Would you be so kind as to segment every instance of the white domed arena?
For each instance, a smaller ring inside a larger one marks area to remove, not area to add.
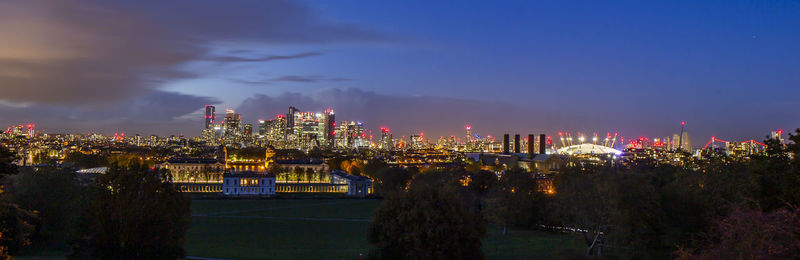
[[[589,143],[579,144],[565,147],[558,149],[558,154],[569,154],[567,155],[576,154],[613,154],[618,155],[622,153],[622,151],[610,147]]]

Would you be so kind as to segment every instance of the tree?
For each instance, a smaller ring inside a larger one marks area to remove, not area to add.
[[[466,171],[473,173],[477,173],[481,171],[483,167],[483,165],[482,161],[478,160],[477,161],[471,160],[469,160],[465,168]]]
[[[405,188],[411,179],[413,175],[408,170],[401,168],[393,167],[385,168],[379,171],[376,175],[374,184],[375,188],[375,193],[381,196],[387,196],[391,194],[399,191]]]
[[[0,236],[2,236],[2,240],[0,240],[0,246],[6,249],[9,254],[13,254],[14,253],[23,247],[30,244],[30,239],[35,230],[35,224],[38,220],[35,213],[21,208],[16,204],[7,202],[4,198],[0,198]]]
[[[710,230],[702,235],[700,240],[696,241],[695,248],[681,248],[675,252],[679,259],[794,259],[800,254],[800,211],[796,208],[788,208],[780,209],[772,213],[765,213],[757,209],[746,209],[738,207],[733,210],[729,216],[715,220]]]
[[[11,188],[8,193],[9,199],[24,209],[36,211],[39,219],[34,239],[42,242],[53,243],[62,243],[67,241],[79,213],[74,209],[78,208],[81,192],[76,175],[71,171],[49,167],[35,169],[25,168],[18,174],[11,177]]]
[[[330,167],[330,170],[334,171],[335,170],[343,170],[342,165],[343,162],[346,161],[346,158],[341,156],[335,156],[329,159],[328,159],[327,163]]]
[[[383,160],[378,158],[373,158],[369,160],[368,160],[366,164],[364,165],[362,174],[372,179],[374,179],[378,172],[379,171],[384,168],[389,167],[387,163]]]
[[[536,181],[531,174],[521,171],[510,171],[502,177],[497,185],[495,185],[486,201],[485,214],[490,221],[503,226],[503,234],[507,234],[507,229],[509,225],[528,228],[532,227],[537,219],[541,214],[544,195],[537,191],[537,185]]]
[[[64,162],[66,163],[70,163],[76,168],[92,168],[104,166],[108,166],[108,160],[106,156],[91,154],[84,154],[78,151],[68,153],[65,157]]]
[[[13,162],[18,159],[18,156],[4,147],[0,145],[0,180],[5,176],[14,174],[18,171],[17,166]]]
[[[296,166],[294,169],[292,179],[293,181],[297,181],[299,182],[303,176],[305,172],[302,167]]]
[[[80,235],[74,246],[75,258],[127,259],[179,258],[185,256],[182,246],[185,233],[189,225],[189,200],[175,188],[167,171],[152,171],[145,165],[140,162],[125,166],[113,165],[105,175],[98,176],[94,183],[88,187],[88,192],[79,225]]]
[[[476,172],[472,174],[471,180],[468,187],[479,196],[482,196],[489,192],[496,185],[498,181],[497,175],[489,171],[482,170]]]
[[[486,235],[486,229],[479,215],[469,210],[458,197],[456,192],[446,187],[419,184],[413,186],[407,191],[400,192],[384,200],[376,211],[368,232],[368,240],[373,246],[370,252],[372,257],[380,259],[482,259],[481,238]]]
[[[311,182],[314,177],[315,173],[315,171],[311,168],[306,168],[305,173],[304,175],[307,182]]]
[[[17,205],[9,201],[5,192],[8,177],[17,174],[18,168],[12,163],[17,159],[17,155],[0,145],[0,258],[7,258],[12,254],[24,246],[30,243],[30,238],[34,230],[34,224],[36,221],[35,213],[21,208]]]
[[[1,244],[0,245],[0,259],[6,260],[11,259],[10,253],[8,251],[7,247]],[[3,241],[3,235],[1,231],[0,234],[0,241]]]

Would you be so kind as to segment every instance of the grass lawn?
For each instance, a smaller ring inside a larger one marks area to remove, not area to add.
[[[357,259],[360,254],[367,254],[369,246],[366,240],[367,229],[373,212],[381,202],[376,200],[339,199],[272,199],[268,200],[193,200],[192,205],[192,226],[187,233],[185,247],[188,256],[233,259]],[[523,230],[511,230],[506,236],[502,236],[500,228],[490,227],[488,236],[484,241],[484,252],[489,259],[532,259],[553,258],[568,255],[581,254],[582,242],[575,236]]]

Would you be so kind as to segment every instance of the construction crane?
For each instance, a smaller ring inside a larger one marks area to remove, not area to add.
[[[613,148],[615,144],[616,139],[618,135],[618,132],[616,132],[615,131],[614,136],[612,140],[611,146],[608,147],[612,147]],[[624,143],[624,138],[623,141]]]
[[[703,148],[703,149],[707,149],[709,146],[710,145],[714,144],[715,146],[717,141],[725,143],[729,143],[731,142],[727,141],[717,138],[714,136],[712,136],[710,140],[707,142]],[[743,143],[741,144],[748,143],[758,145],[765,147],[768,145],[756,141],[752,139],[750,140],[738,142],[733,142],[736,143]]]

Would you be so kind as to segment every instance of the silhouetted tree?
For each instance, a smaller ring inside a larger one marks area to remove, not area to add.
[[[771,213],[765,213],[757,209],[747,209],[736,207],[729,216],[715,220],[710,230],[702,235],[701,239],[697,241],[694,248],[681,248],[675,252],[679,259],[796,259],[800,252],[800,210],[792,207],[779,209]]]
[[[377,195],[382,196],[387,196],[395,192],[397,192],[405,188],[412,178],[412,174],[408,170],[401,168],[392,167],[390,168],[385,168],[379,171],[376,175],[374,181],[375,191]]]
[[[81,190],[75,175],[72,171],[50,167],[34,169],[26,168],[16,175],[11,177],[12,183],[8,193],[9,199],[24,209],[36,211],[39,219],[34,239],[45,243],[61,243],[66,242],[78,216],[78,208]]]
[[[521,171],[510,171],[503,175],[497,185],[495,185],[486,201],[486,205],[483,210],[488,219],[492,222],[503,226],[503,234],[507,234],[507,229],[509,225],[528,228],[535,224],[543,207],[544,194],[537,191],[537,185],[536,181],[531,174]]]
[[[414,184],[406,191],[401,191],[384,200],[376,211],[368,233],[368,239],[373,247],[370,253],[373,258],[384,259],[482,259],[481,239],[486,233],[485,227],[479,215],[469,209],[451,188],[425,184]]]
[[[34,224],[37,220],[34,212],[28,211],[9,201],[5,190],[9,181],[8,177],[17,174],[18,168],[13,163],[17,158],[16,154],[8,150],[4,147],[0,145],[0,257],[5,258],[17,251],[24,246],[30,243],[30,238],[35,228]]]
[[[93,154],[84,154],[78,151],[74,151],[67,154],[63,161],[66,163],[70,163],[73,167],[78,168],[92,168],[106,166],[108,165],[108,159],[106,156]]]
[[[362,174],[370,178],[374,179],[379,171],[384,168],[388,167],[388,165],[384,160],[377,158],[373,158],[369,160],[368,160],[366,164],[364,165]]]
[[[151,171],[145,164],[133,163],[127,166],[113,165],[105,175],[98,176],[95,182],[89,186],[80,224],[81,235],[74,245],[75,257],[84,258],[117,259],[173,259],[183,257],[184,253],[182,246],[185,233],[189,225],[189,200],[177,191],[167,171]]]

